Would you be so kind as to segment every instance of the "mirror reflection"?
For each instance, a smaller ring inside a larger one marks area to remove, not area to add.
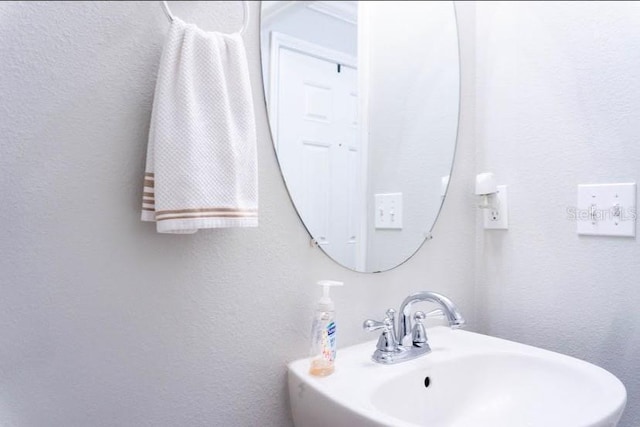
[[[281,170],[293,203],[312,237],[328,256],[348,268],[364,272],[384,271],[395,267],[410,257],[429,236],[446,193],[456,143],[459,103],[459,65],[457,32],[453,2],[377,1],[262,1],[261,43],[264,86],[273,140]]]

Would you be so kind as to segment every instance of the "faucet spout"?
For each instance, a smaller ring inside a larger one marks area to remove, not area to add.
[[[450,299],[443,295],[435,292],[423,291],[408,296],[402,303],[400,307],[400,317],[398,321],[398,339],[401,344],[405,337],[410,336],[412,332],[411,321],[411,315],[412,305],[417,302],[421,302],[426,301],[435,303],[439,305],[446,317],[451,328],[460,328],[465,324],[465,320],[457,308]]]

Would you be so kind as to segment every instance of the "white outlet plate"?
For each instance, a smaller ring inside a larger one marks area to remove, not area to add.
[[[508,229],[508,202],[507,185],[497,185],[497,193],[491,197],[491,202],[494,206],[494,208],[488,208],[482,209],[484,213],[484,229]]]
[[[374,194],[375,204],[375,229],[402,229],[403,207],[402,193],[388,193],[384,194]]]
[[[577,233],[584,235],[635,237],[636,209],[636,183],[622,183],[620,184],[606,184],[578,185],[578,192],[577,208],[574,214],[577,224]]]

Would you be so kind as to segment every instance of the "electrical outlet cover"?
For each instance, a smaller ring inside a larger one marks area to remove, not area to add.
[[[508,208],[507,185],[497,185],[497,193],[492,198],[492,202],[495,206],[495,208],[483,209],[484,213],[484,229],[508,229]]]

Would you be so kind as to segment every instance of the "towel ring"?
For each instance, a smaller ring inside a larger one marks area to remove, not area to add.
[[[240,30],[240,34],[244,34],[248,26],[249,22],[249,8],[248,1],[242,1],[243,7],[243,22],[242,26]],[[160,1],[161,5],[164,12],[169,21],[173,23],[174,17],[171,11],[167,2],[168,1]]]

